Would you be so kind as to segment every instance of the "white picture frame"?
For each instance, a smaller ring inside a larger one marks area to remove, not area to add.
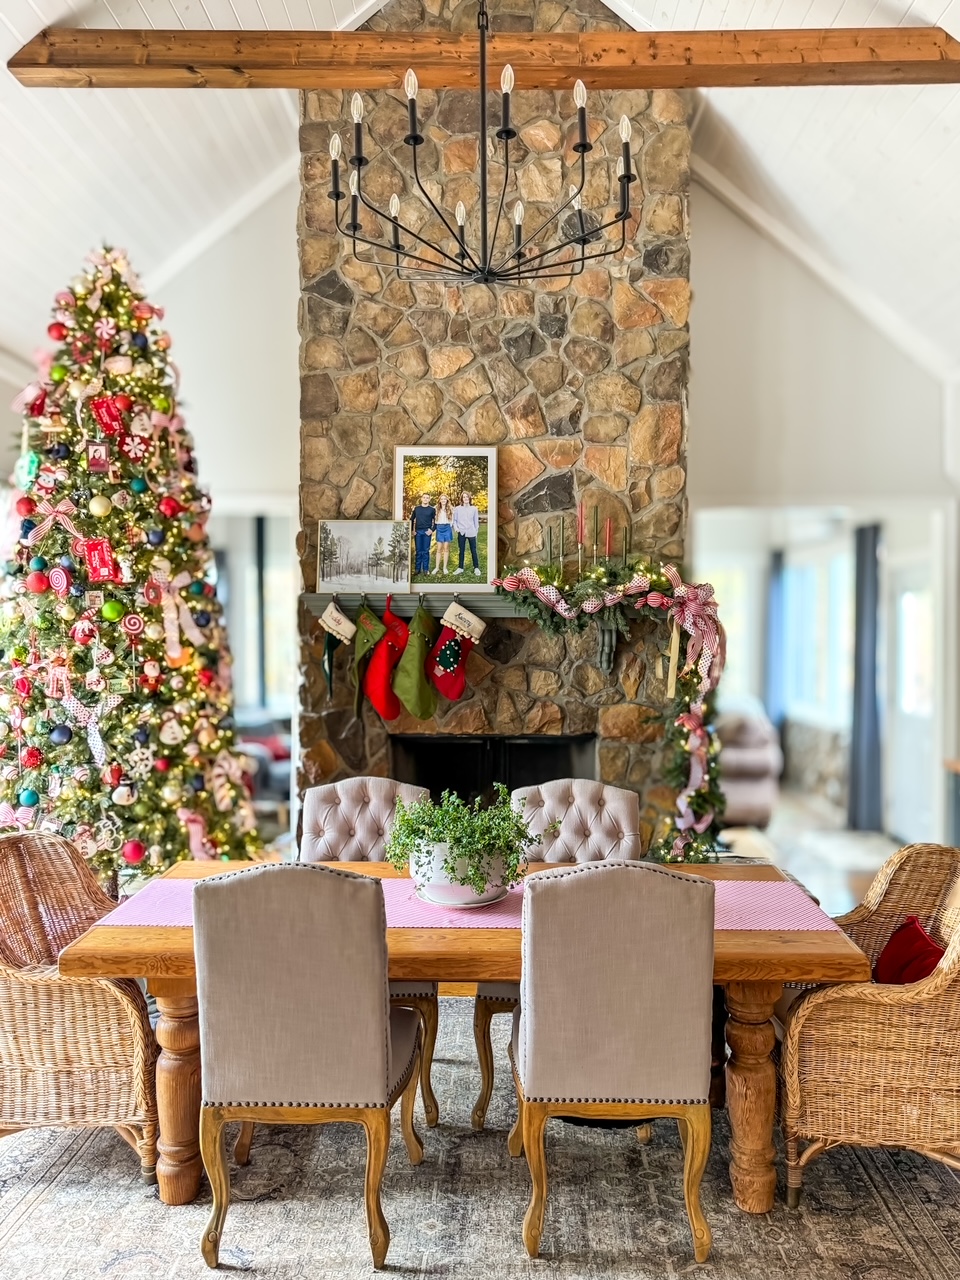
[[[411,532],[410,565],[410,591],[442,590],[464,593],[491,593],[497,573],[497,450],[495,446],[400,445],[394,449],[394,519],[406,521]],[[427,523],[421,498],[426,494],[434,513],[428,546],[415,525]],[[460,495],[468,492],[472,502],[464,505]],[[447,498],[446,511],[439,502],[442,496]],[[450,514],[449,531],[444,527],[449,523],[441,517]]]

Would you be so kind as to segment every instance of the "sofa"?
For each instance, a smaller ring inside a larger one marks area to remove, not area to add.
[[[719,762],[719,781],[726,800],[726,809],[722,819],[723,825],[729,827],[751,826],[764,829],[768,824],[779,795],[779,779],[784,765],[777,730],[763,713],[730,712],[718,714],[715,724],[721,747]]]

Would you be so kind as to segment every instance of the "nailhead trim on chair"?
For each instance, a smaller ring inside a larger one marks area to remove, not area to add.
[[[202,1100],[202,1107],[308,1107],[331,1110],[357,1108],[372,1109],[385,1109],[392,1104],[385,1102],[372,1103],[368,1102],[327,1103],[280,1101],[235,1101],[213,1102],[209,1100]],[[402,1081],[411,1071],[419,1047],[419,1035],[414,1039],[414,1048],[403,1070],[397,1078]]]
[[[707,1097],[692,1099],[640,1098],[599,1098],[587,1097],[573,1098],[543,1097],[529,1096],[524,1093],[525,1102],[545,1103],[643,1105],[657,1105],[682,1106],[705,1105],[708,1101]]]

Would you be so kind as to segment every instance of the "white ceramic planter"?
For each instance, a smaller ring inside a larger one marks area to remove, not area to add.
[[[449,843],[439,843],[422,847],[411,857],[410,872],[422,897],[439,905],[452,906],[475,906],[496,900],[503,895],[502,862],[494,861],[494,873],[499,865],[499,873],[483,894],[477,895],[470,886],[457,883],[450,878],[444,869],[444,863],[449,853]],[[465,869],[462,860],[456,867],[461,874]]]

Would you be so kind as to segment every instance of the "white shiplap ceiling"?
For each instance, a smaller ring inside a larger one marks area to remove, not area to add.
[[[0,71],[0,379],[13,357],[27,358],[43,336],[51,296],[76,270],[86,250],[101,239],[123,244],[154,287],[286,181],[296,167],[296,94],[280,91],[28,90]],[[947,379],[960,369],[960,86],[930,87],[709,90],[696,121],[695,170],[699,178],[808,262],[927,367]],[[382,6],[374,0],[9,0],[0,0],[0,61],[47,25],[139,28],[322,29],[355,27]],[[663,29],[938,24],[960,37],[960,0],[607,0],[611,7],[638,29]]]

